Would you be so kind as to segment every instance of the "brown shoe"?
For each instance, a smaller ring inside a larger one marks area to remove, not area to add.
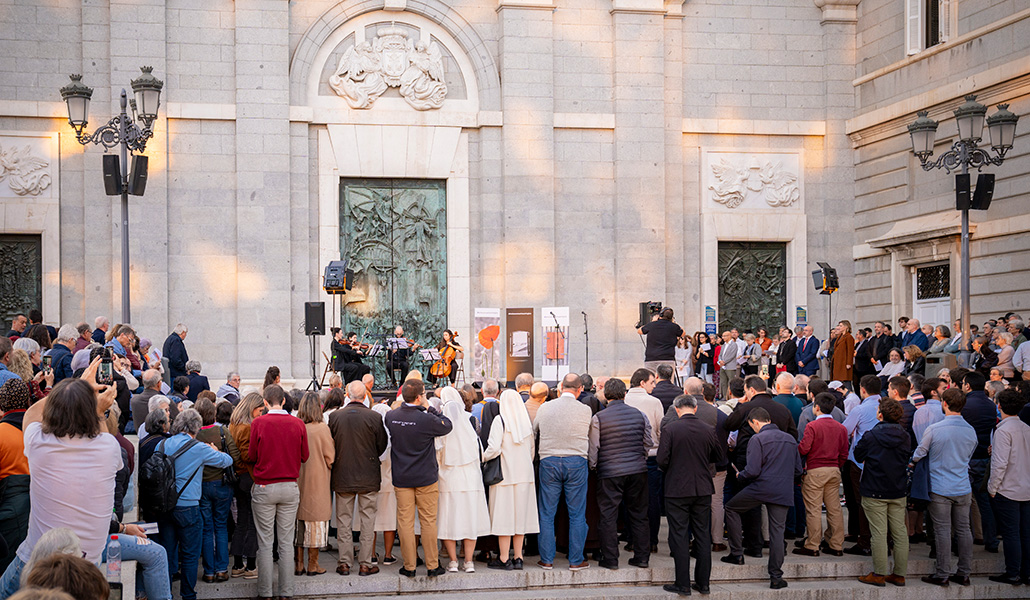
[[[817,550],[811,550],[802,546],[801,548],[796,548],[792,550],[792,553],[797,555],[813,557],[817,557],[820,556],[820,552]]]
[[[303,548],[299,546],[295,546],[295,576],[300,576],[306,573],[304,562],[303,553]]]
[[[380,572],[378,566],[370,566],[372,567],[361,566],[359,570],[359,576],[367,576],[376,574]]]
[[[859,577],[858,580],[862,583],[873,585],[879,587],[885,587],[885,577],[874,572],[870,572],[869,574]]]
[[[326,573],[326,570],[321,568],[318,563],[319,553],[319,548],[308,548],[308,555],[307,576],[314,576]]]
[[[903,587],[905,586],[905,577],[899,575],[891,574],[884,577],[885,582],[890,583],[896,586]]]
[[[727,550],[728,549],[727,545],[719,543],[716,543],[712,545],[712,552],[723,552]]]
[[[213,575],[203,575],[202,577],[202,581],[206,583],[214,583],[215,581],[215,576]]]
[[[219,572],[221,573],[216,573],[215,578],[215,582],[223,582],[228,581],[230,577],[229,576],[228,572]]]
[[[339,564],[336,569],[337,573],[342,576],[347,576],[350,574],[350,570],[349,565]]]

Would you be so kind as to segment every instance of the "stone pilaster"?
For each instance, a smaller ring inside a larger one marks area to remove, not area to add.
[[[291,304],[291,254],[289,80],[289,4],[280,0],[237,0],[235,4],[236,146],[236,272],[225,275],[237,279],[236,311],[239,325],[236,332],[240,372],[245,377],[260,377],[269,365],[280,365],[283,378],[303,377],[305,373],[291,373],[291,334],[303,319]]]
[[[666,280],[670,283],[666,287],[665,304],[674,308],[677,322],[685,329],[689,314],[697,314],[696,301],[692,304],[692,297],[699,297],[700,281],[696,247],[687,240],[698,240],[699,219],[697,214],[688,214],[685,208],[685,191],[683,137],[684,97],[683,56],[684,52],[682,0],[667,1],[664,23],[665,48],[664,61],[665,137],[665,199],[667,228],[665,234],[666,256]]]

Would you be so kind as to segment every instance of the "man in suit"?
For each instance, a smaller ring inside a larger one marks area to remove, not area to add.
[[[713,481],[714,466],[723,461],[723,451],[714,427],[695,416],[698,403],[696,396],[683,394],[675,398],[674,405],[678,418],[665,427],[658,450],[657,463],[666,476],[665,501],[670,530],[670,543],[675,565],[675,583],[662,586],[667,591],[689,596],[691,587],[706,595],[710,590],[711,554],[711,499],[716,490]],[[688,530],[694,533],[697,555],[693,587],[690,580],[690,546]]]
[[[853,380],[852,378],[853,389],[858,389],[861,377],[867,374],[874,374],[873,361],[873,343],[868,329],[858,329],[856,332],[856,339]]]
[[[175,326],[173,331],[164,342],[162,351],[164,357],[169,361],[170,377],[173,381],[177,376],[188,376],[186,364],[189,359],[186,349],[183,342],[188,333],[188,328],[184,324],[180,323]]]
[[[890,351],[896,346],[895,341],[890,332],[890,327],[882,321],[877,321],[874,326],[874,330],[875,334],[871,341],[873,346],[871,350],[872,355],[870,363],[872,370],[869,372],[875,374],[879,369],[875,368],[875,363],[879,363],[881,367],[889,362]]]
[[[906,329],[901,335],[901,346],[915,345],[921,349],[924,353],[929,349],[929,341],[925,333],[921,329],[921,325],[919,319],[909,319],[907,323]]]
[[[797,347],[796,343],[791,334],[790,329],[784,326],[779,329],[781,340],[777,350],[776,363],[785,367],[785,371],[793,375],[798,373],[798,366],[796,358]]]
[[[674,375],[674,370],[672,366],[665,364],[661,364],[656,369],[657,382],[652,390],[651,395],[657,398],[661,401],[663,407],[663,411],[667,412],[673,408],[673,400],[684,391],[671,382]],[[700,378],[697,383],[700,383]]]
[[[810,376],[815,374],[819,368],[819,364],[817,356],[820,342],[813,334],[814,328],[810,325],[806,325],[803,330],[803,336],[797,344],[797,349],[796,360],[799,373]]]
[[[740,366],[737,362],[738,352],[738,347],[735,341],[733,340],[730,332],[724,331],[722,334],[723,345],[721,347],[718,362],[720,367],[719,376],[719,380],[720,398],[727,399],[727,389],[729,381],[738,376]]]
[[[772,426],[770,414],[763,408],[756,408],[748,414],[748,425],[754,432],[747,449],[748,458],[746,467],[738,473],[738,481],[747,485],[726,504],[726,518],[731,553],[723,558],[723,562],[740,565],[744,563],[742,541],[741,514],[751,512],[765,505],[768,514],[769,526],[769,558],[768,569],[772,589],[781,589],[788,586],[783,579],[782,565],[785,552],[784,534],[787,511],[794,501],[794,480],[802,474],[802,465],[795,437]]]

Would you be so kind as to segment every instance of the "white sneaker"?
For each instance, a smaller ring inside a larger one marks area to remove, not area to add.
[[[467,573],[474,573],[475,571],[475,566],[473,561],[468,561],[464,562],[464,571]]]
[[[450,561],[448,564],[447,571],[451,573],[457,573],[458,571],[458,562],[456,561]]]

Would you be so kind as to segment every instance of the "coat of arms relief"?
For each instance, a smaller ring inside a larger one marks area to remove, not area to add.
[[[329,86],[355,109],[370,109],[378,98],[390,87],[396,87],[407,103],[417,110],[440,109],[447,94],[441,48],[436,42],[412,41],[404,29],[392,26],[380,30],[373,41],[361,41],[345,52],[336,71],[329,79]]]
[[[33,149],[28,145],[21,147],[14,145],[6,148],[0,143],[0,182],[6,181],[12,192],[19,196],[39,196],[50,186],[52,182],[48,167],[50,162],[44,158],[35,155]]]
[[[753,157],[747,161],[730,161],[722,157],[719,162],[710,164],[714,182],[708,186],[714,201],[729,208],[737,208],[750,196],[760,197],[770,207],[790,207],[801,198],[797,175],[784,168],[780,162],[768,160],[761,161]]]

